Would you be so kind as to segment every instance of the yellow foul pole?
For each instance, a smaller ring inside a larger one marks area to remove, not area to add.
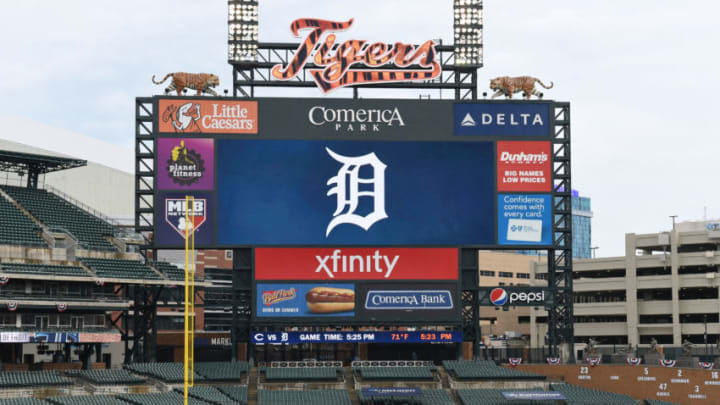
[[[186,196],[185,203],[185,272],[184,327],[184,404],[188,405],[188,389],[194,385],[194,323],[195,319],[194,308],[194,289],[195,267],[194,240],[194,197],[190,196]]]

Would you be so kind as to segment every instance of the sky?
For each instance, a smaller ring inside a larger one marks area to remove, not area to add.
[[[720,117],[720,78],[717,73],[720,26],[717,22],[720,5],[710,1],[673,2],[658,0],[612,1],[486,0],[484,4],[484,67],[479,70],[480,93],[485,90],[490,77],[528,74],[556,84],[552,90],[543,90],[546,98],[571,102],[573,187],[593,199],[593,243],[599,256],[624,255],[624,233],[653,233],[671,228],[670,215],[678,215],[678,221],[720,217],[717,180],[720,145],[716,120]],[[47,127],[79,134],[121,146],[130,163],[134,132],[134,97],[161,94],[164,87],[152,84],[150,78],[175,71],[210,72],[220,75],[222,89],[230,89],[231,69],[226,60],[227,1],[218,0],[169,0],[106,2],[88,0],[42,1],[25,0],[4,5],[0,36],[0,118],[6,122],[29,122],[32,128]],[[359,2],[316,0],[260,0],[260,41],[295,42],[288,27],[295,18],[356,19],[348,34],[356,38],[417,43],[436,38],[452,43],[452,0],[366,0]],[[92,155],[90,142],[72,146]],[[9,126],[14,132],[23,126]]]

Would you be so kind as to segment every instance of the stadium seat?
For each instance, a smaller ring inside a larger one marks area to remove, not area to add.
[[[511,399],[507,399],[503,396],[503,392],[521,391],[525,392],[530,391],[523,389],[459,389],[456,391],[462,405],[475,405],[479,404],[488,405],[552,405],[557,404],[557,401],[548,400],[542,401],[526,401]],[[529,390],[532,391],[545,392],[540,390]]]
[[[61,228],[72,234],[83,245],[90,249],[106,251],[118,251],[104,236],[114,236],[114,226],[56,195],[45,190],[11,186],[1,186],[3,190],[36,218],[50,228]]]
[[[20,371],[18,372],[0,372],[0,388],[12,388],[38,386],[55,386],[70,385],[72,384],[72,380],[62,376],[56,371]]]
[[[129,405],[128,403],[114,396],[106,395],[87,395],[83,396],[70,396],[50,397],[46,399],[49,402],[56,405]]]
[[[44,400],[36,398],[11,398],[9,399],[0,399],[0,405],[50,405],[50,403]],[[128,404],[123,404],[126,405]]]
[[[126,369],[138,374],[170,383],[179,383],[184,381],[184,371],[182,363],[131,363],[124,366]],[[194,377],[195,381],[203,381],[205,378],[196,372]]]
[[[2,263],[0,266],[0,273],[17,274],[49,275],[56,276],[89,277],[91,276],[86,270],[79,266],[67,266],[61,265],[39,264],[11,263]]]
[[[248,390],[247,386],[217,386],[216,388],[221,392],[230,398],[244,405],[248,403]]]
[[[205,380],[212,381],[223,381],[240,380],[243,376],[248,374],[248,362],[195,362],[194,365],[195,373],[201,375]]]
[[[596,390],[568,384],[552,384],[551,389],[562,393],[566,398],[569,403],[580,405],[609,404],[610,405],[634,405],[638,403],[631,397],[625,395]]]
[[[178,267],[169,263],[160,261],[149,261],[148,264],[167,276],[171,280],[180,281],[184,281],[185,277],[185,271]]]
[[[338,378],[338,368],[324,367],[303,367],[299,368],[267,368],[265,371],[265,379],[270,382],[275,381],[336,381]]]
[[[362,391],[358,391],[358,397],[361,404],[366,405],[396,405],[402,405],[406,404],[411,405],[454,405],[455,403],[449,393],[442,389],[422,389],[421,395],[417,396],[365,396]]]
[[[247,389],[246,392],[245,400],[241,401],[236,400],[227,395],[215,387],[209,386],[195,386],[189,388],[188,395],[194,398],[218,405],[237,405],[239,402],[246,405],[247,401],[246,399],[247,393]],[[179,388],[175,390],[182,394],[184,389]]]
[[[546,380],[545,376],[520,371],[498,366],[493,361],[469,361],[447,360],[442,362],[443,366],[452,377],[458,380]]]
[[[81,262],[95,272],[99,277],[110,278],[162,280],[162,278],[155,272],[141,262],[136,260],[104,259],[81,258]]]
[[[94,384],[105,385],[124,385],[141,384],[146,382],[146,379],[132,374],[124,369],[99,369],[95,370],[73,370],[65,372],[68,375],[78,377],[88,381]]]
[[[46,243],[40,235],[41,229],[35,222],[9,201],[6,198],[0,197],[0,244],[25,245],[30,246],[47,247]]]
[[[349,405],[351,404],[348,392],[344,390],[307,390],[303,391],[283,390],[258,390],[258,405],[286,405],[290,404],[325,405]]]
[[[364,380],[433,380],[432,367],[424,366],[426,367],[356,367],[352,370]]]
[[[174,405],[183,404],[183,394],[172,391],[171,392],[151,394],[123,394],[116,396],[119,398],[133,405]],[[188,405],[211,405],[211,403],[194,397],[189,396],[188,401]]]

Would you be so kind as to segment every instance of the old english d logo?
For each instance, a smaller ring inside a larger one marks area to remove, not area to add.
[[[207,200],[203,198],[195,198],[191,211],[192,212],[187,215],[191,217],[189,225],[186,221],[185,215],[186,207],[186,200],[183,198],[169,198],[165,200],[165,221],[184,239],[189,230],[194,229],[196,233],[206,221],[207,207]]]

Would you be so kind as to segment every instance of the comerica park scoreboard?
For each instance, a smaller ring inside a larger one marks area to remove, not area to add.
[[[183,249],[185,233],[194,229],[196,249],[253,248],[253,320],[270,324],[375,324],[401,319],[419,324],[459,323],[460,317],[459,248],[548,249],[552,247],[552,135],[555,130],[554,101],[491,101],[459,102],[443,100],[337,99],[155,97],[153,131],[155,139],[154,230],[152,242],[154,249]],[[190,220],[186,220],[186,195],[194,198]]]

